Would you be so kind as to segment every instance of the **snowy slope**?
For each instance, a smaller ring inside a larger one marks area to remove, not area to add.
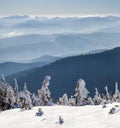
[[[41,107],[44,112],[44,115],[40,117],[36,116],[35,115],[38,109],[38,107],[35,107],[31,110],[23,111],[19,109],[10,110],[6,111],[0,113],[0,127],[3,128],[120,128],[120,124],[119,121],[120,117],[120,113],[119,109],[120,107],[116,108],[118,111],[114,114],[111,115],[109,114],[108,113],[110,109],[111,108],[115,106],[115,104],[117,104],[119,103],[115,103],[113,104],[111,104],[107,105],[107,107],[103,109],[101,105],[97,106],[87,106],[79,107],[61,106],[51,106]],[[64,122],[61,126],[58,122],[58,117],[61,115],[64,120]]]

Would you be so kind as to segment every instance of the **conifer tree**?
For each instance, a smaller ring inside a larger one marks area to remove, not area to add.
[[[14,85],[15,83],[14,88],[15,95],[17,98],[18,94],[18,83],[16,79],[14,79],[14,83],[15,81]]]
[[[7,85],[4,83],[3,82],[1,79],[0,84],[0,110],[5,110],[6,106],[5,100],[6,98],[6,91]]]
[[[5,83],[3,84],[7,83],[4,75],[2,73],[1,78],[1,82]]]
[[[69,99],[69,104],[70,106],[74,106],[75,104],[75,99],[72,95]]]
[[[88,98],[89,104],[90,105],[95,105],[95,104],[91,97]]]
[[[42,91],[38,89],[38,105],[41,106],[43,105],[42,92]]]
[[[1,102],[2,110],[6,110],[12,108],[14,106],[15,100],[15,94],[13,89],[12,86],[11,86],[7,83],[4,75],[2,75],[2,80],[1,78],[0,85],[1,85],[0,88],[0,95],[1,99],[0,97]]]
[[[11,105],[12,103],[12,106],[15,102],[15,94],[13,89],[12,86],[9,85],[7,89],[7,96],[9,97]]]
[[[62,105],[63,103],[63,98],[61,96],[58,101],[58,105]]]
[[[18,83],[16,79],[14,79],[14,87],[15,99],[15,103],[14,107],[17,108],[21,107],[19,105],[19,101],[18,97],[19,91]]]
[[[118,102],[120,102],[120,92],[118,88],[118,83],[116,81],[115,86],[115,94],[113,96],[113,101]]]
[[[23,91],[20,92],[19,95],[20,102],[21,106],[21,108],[30,109],[32,108],[32,102],[31,97],[31,93],[28,91],[26,83],[24,83],[24,86]]]
[[[38,97],[35,96],[35,93],[33,93],[32,96],[32,105],[34,106],[38,106],[39,105],[38,102]]]
[[[112,101],[112,97],[108,90],[108,87],[106,85],[105,88],[106,93],[104,97],[105,103],[110,103]]]
[[[103,100],[102,99],[100,94],[97,88],[95,88],[95,94],[93,100],[94,100],[94,104],[97,105],[101,104]]]
[[[79,79],[77,83],[77,85],[75,91],[76,92],[74,96],[75,96],[75,101],[76,105],[80,106],[83,105],[87,105],[88,103],[88,95],[89,93],[87,89],[85,88],[86,84],[84,80],[83,79]]]
[[[66,93],[65,93],[62,98],[62,105],[68,105],[69,104],[68,99],[68,97]]]
[[[41,90],[38,91],[38,97],[40,102],[42,102],[39,104],[44,106],[45,105],[52,105],[52,100],[50,91],[48,87],[51,79],[51,76],[46,76],[44,80],[42,85]]]

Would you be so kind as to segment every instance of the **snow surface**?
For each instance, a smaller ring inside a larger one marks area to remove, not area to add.
[[[117,112],[114,114],[108,114],[109,110],[113,107],[115,107],[115,104],[119,105],[120,106],[120,104],[116,103],[113,104],[109,104],[106,108],[102,108],[102,106],[101,105],[95,106],[84,106],[80,107],[64,106],[57,106],[59,105],[51,106],[43,106],[41,107],[43,112],[44,112],[44,115],[40,117],[36,116],[35,115],[35,114],[38,110],[39,107],[35,107],[31,110],[24,110],[18,109],[8,110],[0,113],[0,128],[120,128],[120,122],[119,124],[120,116],[120,110],[119,112],[120,107],[117,107],[116,106]],[[58,119],[60,115],[63,118],[64,122],[64,123],[60,125],[58,122]]]

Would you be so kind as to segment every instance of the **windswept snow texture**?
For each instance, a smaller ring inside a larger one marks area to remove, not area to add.
[[[61,106],[47,106],[41,107],[44,113],[41,117],[35,116],[35,114],[38,110],[39,107],[36,107],[31,110],[26,111],[18,109],[5,111],[0,113],[0,127],[3,128],[120,128],[120,122],[119,124],[120,115],[119,106],[117,109],[116,107],[117,111],[115,114],[108,114],[109,110],[117,104],[118,103],[113,103],[115,104],[108,104],[106,108],[102,108],[102,106],[101,105],[97,106],[87,106],[79,107]],[[59,116],[61,116],[63,118],[64,122],[63,124],[59,124],[58,121]]]

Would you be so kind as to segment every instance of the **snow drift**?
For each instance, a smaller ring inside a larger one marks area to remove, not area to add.
[[[108,104],[106,108],[102,108],[102,106],[101,105],[95,106],[85,106],[81,107],[63,106],[57,106],[59,105],[51,106],[35,107],[31,110],[29,110],[25,111],[20,109],[16,109],[4,111],[0,113],[0,127],[3,128],[119,128],[120,126],[119,122],[120,116],[120,110],[119,112],[120,107],[115,107],[116,104],[119,105],[118,103],[114,103],[112,104]],[[38,108],[42,108],[42,109],[44,113],[41,117],[35,116],[35,114],[38,110]],[[117,108],[116,109],[116,113],[114,114],[109,114],[109,110],[113,107]],[[58,121],[60,115],[63,118],[64,122],[63,124],[59,124]]]

